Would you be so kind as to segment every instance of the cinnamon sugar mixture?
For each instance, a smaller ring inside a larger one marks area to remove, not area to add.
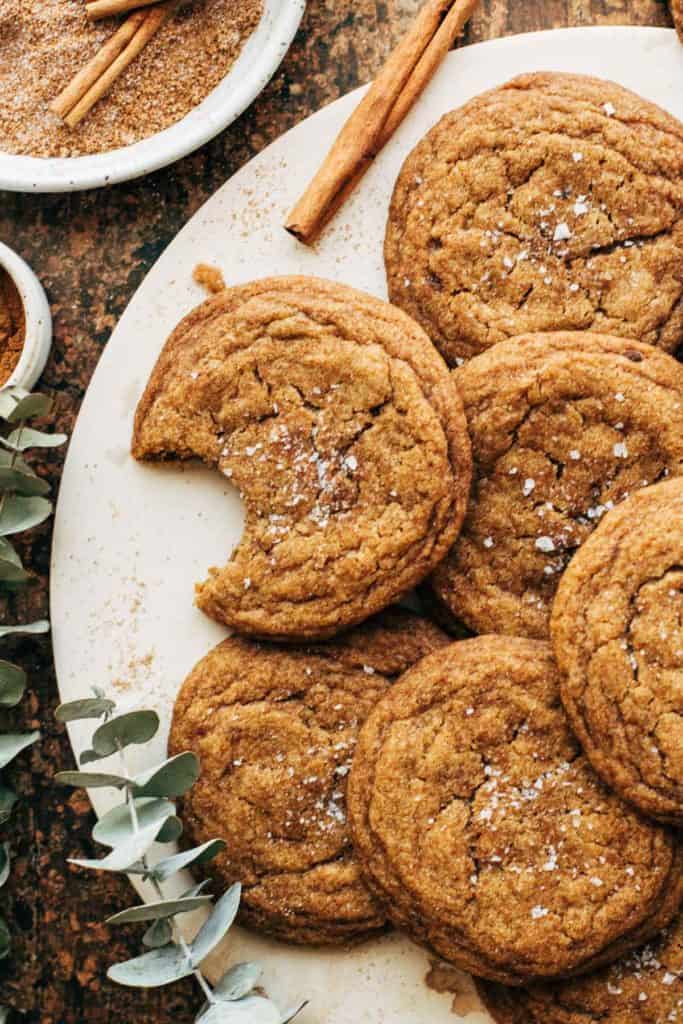
[[[112,18],[93,24],[85,17],[85,0],[0,0],[0,151],[43,157],[62,157],[96,153],[131,144],[172,125],[202,101],[230,69],[260,19],[264,0],[193,0],[165,25],[82,123],[75,129],[66,128],[47,106],[120,25],[122,18]]]

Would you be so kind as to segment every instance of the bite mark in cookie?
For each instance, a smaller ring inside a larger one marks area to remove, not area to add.
[[[132,452],[137,459],[199,458],[225,473],[243,493],[246,515],[243,538],[225,567],[211,569],[209,578],[198,587],[197,603],[207,614],[246,633],[286,638],[327,636],[367,618],[424,578],[449,549],[464,516],[471,474],[471,456],[462,406],[444,363],[420,328],[398,309],[352,289],[312,278],[274,278],[227,290],[189,314],[166,343],[137,410]]]

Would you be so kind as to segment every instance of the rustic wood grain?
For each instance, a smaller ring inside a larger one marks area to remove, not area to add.
[[[35,268],[48,290],[55,322],[55,347],[42,384],[58,396],[57,427],[70,432],[88,382],[112,328],[148,269],[190,216],[232,174],[264,146],[313,111],[372,77],[418,8],[418,0],[311,0],[294,44],[279,72],[258,100],[232,127],[191,157],[144,180],[101,191],[64,196],[0,195],[0,238],[21,253]],[[112,930],[101,923],[105,917],[134,900],[133,892],[119,878],[86,874],[66,866],[66,857],[96,855],[89,837],[93,819],[86,799],[51,785],[53,771],[73,763],[65,734],[52,719],[57,696],[49,642],[21,642],[15,652],[30,674],[32,688],[22,709],[0,721],[41,727],[44,738],[11,774],[24,799],[5,835],[11,841],[15,859],[11,882],[0,897],[1,910],[10,918],[15,936],[15,956],[0,965],[0,1001],[24,1012],[26,1024],[103,1024],[118,1021],[140,1024],[192,1022],[200,1000],[190,981],[151,993],[120,989],[105,979],[107,965],[139,951],[140,928]],[[485,0],[466,31],[465,43],[507,34],[573,25],[608,24],[670,25],[667,9],[659,0]],[[26,560],[36,574],[35,586],[4,612],[30,617],[46,614],[50,534],[45,526],[25,543]],[[41,469],[57,488],[64,453],[52,453]]]

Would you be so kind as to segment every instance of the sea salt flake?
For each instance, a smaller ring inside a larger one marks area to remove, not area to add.
[[[573,206],[574,215],[578,217],[586,214],[589,209],[588,205],[584,202],[576,201]]]
[[[611,102],[607,102],[603,105],[603,109],[606,115],[610,117],[613,116],[617,112],[614,106]]]
[[[555,242],[567,240],[572,236],[571,230],[566,222],[560,222],[555,229],[553,239]]]
[[[251,585],[251,580],[249,577],[245,577],[243,581],[243,585],[245,590],[249,589]]]
[[[493,547],[494,546],[494,542],[493,537],[489,536],[485,538],[484,539],[483,543],[485,547],[489,549]]]
[[[555,546],[553,540],[548,536],[541,536],[535,540],[535,547],[542,552],[551,552],[555,550]]]
[[[569,458],[575,461],[580,460],[581,456],[581,452],[576,449],[572,449],[569,453]]]
[[[532,478],[526,478],[523,485],[523,492],[524,496],[529,496],[535,488],[535,480]]]
[[[531,913],[532,919],[539,919],[545,917],[549,913],[548,909],[540,905],[537,905],[532,908]]]
[[[628,455],[628,450],[627,446],[625,442],[617,442],[613,447],[613,452],[616,458],[626,458]]]
[[[583,159],[583,155],[581,152],[575,151],[572,154],[572,158],[575,163],[581,162]]]

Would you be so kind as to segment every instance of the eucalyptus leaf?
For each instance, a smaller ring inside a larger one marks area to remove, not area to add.
[[[210,885],[210,879],[205,879],[193,886],[181,894],[183,898],[199,895]]]
[[[220,1001],[231,1001],[240,999],[252,991],[261,976],[261,968],[259,964],[251,962],[243,962],[236,964],[227,970],[213,989],[214,998]]]
[[[149,710],[140,710],[126,713],[110,719],[96,729],[91,739],[92,747],[100,756],[107,756],[132,744],[142,744],[147,742],[157,733],[159,726],[159,718],[155,711]]]
[[[163,882],[177,872],[192,864],[200,865],[213,858],[226,847],[226,843],[219,839],[213,839],[197,847],[171,856],[156,863],[152,870],[152,874],[159,882]]]
[[[164,946],[171,941],[173,934],[172,924],[167,919],[161,918],[152,923],[143,936],[142,941],[144,945],[150,948],[158,948]]]
[[[0,558],[0,583],[4,583],[8,585],[16,585],[25,583],[31,579],[31,574],[24,569],[20,564],[18,565],[13,562]]]
[[[2,843],[0,846],[0,887],[4,885],[9,877],[10,869],[10,860],[9,843]]]
[[[14,407],[4,418],[10,423],[15,423],[19,421],[37,416],[44,416],[50,412],[53,406],[53,400],[51,397],[37,393],[35,394],[28,394],[22,397],[15,403]]]
[[[5,498],[0,514],[0,536],[7,536],[33,528],[47,519],[52,512],[52,503],[44,497],[26,497],[9,493]]]
[[[22,751],[34,743],[39,739],[40,734],[37,730],[32,732],[21,734],[12,733],[0,734],[0,769],[5,767],[9,763]]]
[[[61,704],[56,709],[55,716],[58,721],[65,723],[80,720],[98,718],[113,711],[116,705],[113,701],[105,698],[97,697],[81,699]]]
[[[115,774],[74,771],[62,771],[55,774],[55,780],[60,784],[72,786],[79,788],[101,788],[105,787],[122,788],[129,784],[130,780],[125,777]]]
[[[191,974],[193,969],[181,948],[173,943],[169,944],[158,949],[154,949],[138,957],[109,968],[107,975],[110,979],[120,984],[135,987],[159,987],[181,979]]]
[[[269,1000],[263,997],[254,995],[237,1001],[215,1003],[210,1006],[196,1020],[202,1024],[280,1024],[281,1016],[276,1006]]]
[[[0,1006],[0,1024],[8,1024],[9,1020],[10,1020],[11,1008],[4,1006]]]
[[[239,906],[241,891],[240,883],[235,883],[217,902],[209,918],[202,927],[193,942],[191,948],[192,963],[196,968],[221,940],[228,931],[234,920]]]
[[[179,817],[173,815],[164,822],[156,840],[158,843],[165,844],[173,842],[180,838],[183,832],[183,823]]]
[[[45,620],[39,620],[32,623],[15,625],[8,625],[0,626],[0,638],[10,635],[35,635],[45,633],[49,631],[49,623]]]
[[[132,837],[138,829],[147,828],[157,823],[159,830],[168,818],[175,814],[175,806],[167,800],[150,798],[135,798],[134,803],[137,819],[137,830],[134,823],[130,805],[126,803],[115,807],[102,816],[93,829],[92,836],[98,842],[114,848]]]
[[[308,1003],[308,1000],[303,1000],[298,1004],[291,1008],[285,1011],[280,1020],[280,1024],[289,1024],[305,1007]]]
[[[0,917],[0,960],[6,958],[9,954],[11,946],[11,937],[9,929],[4,918]]]
[[[116,847],[102,859],[70,859],[70,863],[88,869],[115,871],[124,871],[129,868],[142,858],[155,840],[159,826],[157,822],[142,829],[133,836]]]
[[[194,911],[210,903],[212,898],[208,895],[182,899],[171,899],[139,905],[122,911],[108,918],[106,924],[120,924],[171,918],[175,915]]]
[[[26,472],[10,466],[0,466],[0,491],[13,491],[24,496],[46,495],[51,490],[48,482],[42,479],[32,472]]]
[[[79,759],[79,764],[82,766],[89,764],[102,759],[94,750],[90,749],[86,749],[80,754]]]
[[[67,435],[56,433],[50,434],[30,428],[25,428],[22,430],[16,430],[12,431],[6,441],[8,446],[17,451],[24,451],[30,448],[51,448],[61,446],[67,439]]]
[[[18,704],[25,690],[27,678],[23,669],[13,663],[0,659],[0,706],[5,707],[13,707]]]
[[[17,403],[23,398],[27,396],[30,392],[22,388],[13,386],[11,387],[3,387],[0,391],[0,418],[7,420],[16,407]]]
[[[18,798],[14,792],[6,787],[0,785],[0,825],[5,823],[10,817],[12,809]]]
[[[183,752],[135,777],[136,794],[148,796],[175,797],[182,795],[194,784],[199,776],[199,760],[193,752]]]
[[[0,537],[0,559],[4,561],[8,561],[19,567],[22,565],[20,557],[13,546],[10,541],[3,537]]]

